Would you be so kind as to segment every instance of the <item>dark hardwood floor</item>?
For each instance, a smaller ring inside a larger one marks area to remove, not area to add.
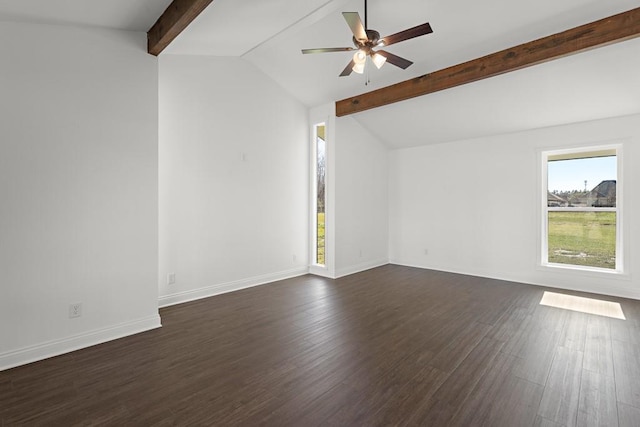
[[[386,425],[467,426],[640,426],[640,301],[594,296],[621,303],[626,321],[539,305],[544,290],[557,290],[460,275],[390,265],[336,280],[306,276],[162,309],[163,328],[6,371],[0,373],[0,418],[3,425],[112,425],[116,426],[179,425],[367,426]]]

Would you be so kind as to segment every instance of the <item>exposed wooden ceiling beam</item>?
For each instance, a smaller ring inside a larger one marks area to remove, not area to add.
[[[147,33],[148,41],[148,53],[157,56],[214,0],[174,0]]]
[[[563,57],[590,49],[626,40],[640,36],[640,7],[613,16],[507,49],[489,55],[363,94],[336,102],[336,115],[340,117],[416,97],[462,85]]]

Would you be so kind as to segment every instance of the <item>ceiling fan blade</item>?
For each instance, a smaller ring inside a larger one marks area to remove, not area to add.
[[[413,38],[428,34],[433,32],[433,31],[429,23],[425,23],[414,27],[385,37],[380,40],[381,45],[388,46],[400,42]]]
[[[350,51],[355,50],[354,48],[350,47],[341,47],[339,48],[320,48],[306,49],[302,49],[302,53],[305,54],[328,53],[331,52],[335,52]]]
[[[368,38],[363,24],[358,13],[356,12],[342,12],[343,16],[345,20],[349,26],[354,36],[357,40],[361,40],[365,41],[369,39]]]
[[[382,50],[378,50],[376,53],[385,57],[389,63],[390,63],[405,70],[407,68],[414,63],[413,62],[398,56]]]
[[[339,76],[341,77],[345,76],[349,76],[352,72],[353,67],[355,64],[355,63],[352,59],[349,64],[347,66],[342,72]]]

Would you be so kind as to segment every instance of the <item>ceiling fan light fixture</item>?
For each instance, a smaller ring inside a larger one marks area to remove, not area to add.
[[[387,59],[386,57],[378,53],[376,53],[372,56],[372,60],[376,67],[379,69],[383,66]]]
[[[364,68],[364,66],[366,59],[367,55],[367,53],[360,49],[355,52],[353,56],[353,60],[355,64],[362,64]]]
[[[353,71],[359,74],[363,74],[365,66],[365,63],[363,62],[361,63],[355,63],[353,67],[352,68]]]

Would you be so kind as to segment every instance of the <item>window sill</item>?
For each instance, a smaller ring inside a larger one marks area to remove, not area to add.
[[[619,280],[630,281],[631,277],[630,273],[624,271],[604,269],[591,267],[586,267],[563,264],[557,264],[550,263],[546,264],[538,264],[537,270],[562,274],[573,275],[579,275],[593,278],[597,278]]]

